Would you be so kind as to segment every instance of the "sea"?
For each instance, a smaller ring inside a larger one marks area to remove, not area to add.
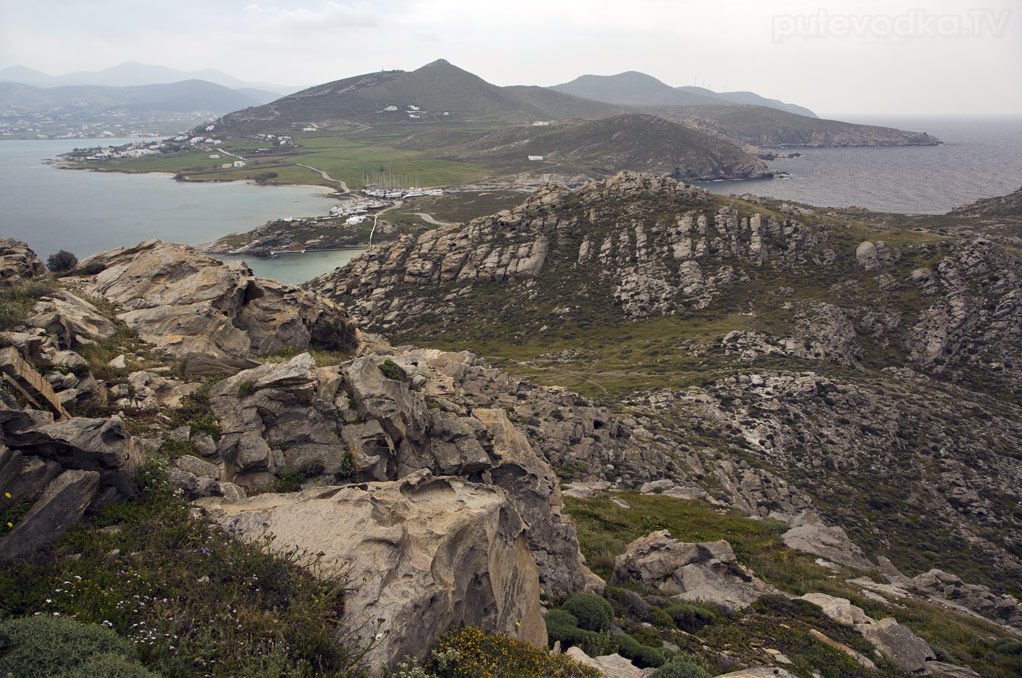
[[[944,142],[940,146],[815,148],[781,149],[785,152],[799,153],[799,157],[778,159],[767,164],[774,173],[785,173],[788,177],[759,180],[708,182],[698,184],[715,193],[759,195],[828,207],[863,207],[876,211],[922,214],[944,214],[954,207],[974,200],[1011,193],[1022,186],[1022,117],[962,118],[940,117],[835,117],[844,121],[892,127],[931,134]]]
[[[72,252],[80,259],[95,253],[155,238],[194,245],[209,242],[233,232],[247,231],[278,218],[325,215],[335,202],[327,198],[327,190],[308,186],[258,186],[247,183],[177,183],[170,174],[132,174],[60,169],[45,163],[78,146],[96,146],[96,140],[50,140],[28,141],[0,140],[0,237],[13,237],[27,242],[42,259],[62,249]],[[345,264],[362,250],[338,250],[265,258],[244,258],[256,275],[297,284]],[[134,139],[108,139],[103,142],[114,146]]]
[[[43,140],[35,141],[0,141],[0,236],[25,240],[43,259],[63,248],[82,258],[93,253],[154,238],[191,244],[207,243],[232,232],[247,231],[273,219],[324,215],[332,204],[321,189],[310,187],[265,187],[242,183],[180,183],[169,175],[106,173],[57,169],[45,162],[75,147],[95,144],[94,140]],[[801,155],[769,162],[769,168],[787,177],[759,180],[710,182],[701,185],[716,193],[753,194],[831,207],[861,206],[872,210],[938,215],[968,201],[1010,193],[1022,186],[1022,117],[958,118],[936,117],[857,117],[844,120],[930,133],[945,142],[940,146],[789,149]],[[360,253],[359,249],[282,255],[267,259],[245,258],[255,274],[297,284],[342,265]],[[109,139],[111,145],[131,140]]]

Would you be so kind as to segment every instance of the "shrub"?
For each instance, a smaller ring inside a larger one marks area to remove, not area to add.
[[[1022,643],[1016,639],[1012,638],[1002,638],[995,642],[992,647],[996,652],[1007,655],[1018,656],[1022,656]]]
[[[69,618],[39,615],[10,620],[0,624],[0,675],[12,674],[21,678],[81,677],[108,676],[141,677],[154,675],[144,669],[135,657],[135,646],[108,628],[80,623]],[[85,673],[88,667],[118,666],[126,670],[110,673],[103,669]]]
[[[407,381],[407,374],[403,368],[393,361],[389,359],[378,365],[381,372],[386,378],[397,381]]]
[[[641,644],[630,635],[621,634],[613,637],[617,646],[616,651],[623,657],[630,660],[639,668],[659,667],[665,664],[665,658],[660,650]]]
[[[47,258],[47,267],[51,272],[60,273],[71,271],[77,267],[78,263],[77,257],[72,253],[65,250],[61,250]]]
[[[565,678],[598,678],[600,674],[594,669],[577,664],[563,655],[553,655],[524,641],[514,639],[499,633],[485,633],[474,627],[462,627],[446,632],[437,642],[429,660],[425,664],[426,671],[440,678],[472,678],[495,675],[512,676],[519,678],[544,678],[548,676],[557,676]]]
[[[289,465],[285,465],[278,468],[276,472],[276,479],[274,485],[274,491],[283,493],[297,491],[301,489],[301,484],[304,479],[301,474],[298,468]]]
[[[665,664],[652,673],[650,678],[710,678],[710,673],[698,665],[692,662],[684,660],[679,660]]]
[[[139,663],[115,654],[100,654],[92,657],[74,669],[61,674],[59,678],[160,678],[159,675],[146,669]]]
[[[613,650],[612,643],[608,637],[598,633],[578,628],[578,622],[575,616],[561,608],[550,611],[545,617],[548,637],[550,643],[560,642],[563,650],[575,645],[591,656],[601,655]]]
[[[675,626],[675,620],[666,612],[659,608],[654,607],[649,612],[649,621],[655,626],[659,628],[671,628]]]
[[[312,328],[310,340],[313,346],[326,351],[349,352],[354,350],[359,345],[355,324],[338,317],[332,317],[319,322]]]
[[[570,613],[577,619],[579,628],[586,630],[598,632],[606,631],[609,627],[613,614],[613,610],[609,602],[602,597],[594,594],[578,594],[571,597],[562,605],[561,609]]]
[[[253,381],[243,381],[239,386],[237,392],[237,397],[239,398],[246,397],[255,393],[255,385]]]
[[[75,275],[84,276],[88,276],[95,275],[105,270],[105,265],[99,262],[91,262],[78,268],[74,272]]]
[[[673,620],[675,625],[680,629],[690,633],[694,633],[705,626],[716,622],[716,615],[710,610],[695,605],[682,603],[668,607],[665,611]]]

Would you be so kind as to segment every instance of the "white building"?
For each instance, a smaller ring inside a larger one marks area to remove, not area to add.
[[[544,156],[540,155],[529,155],[528,158],[529,161],[542,161],[544,160]]]
[[[211,159],[220,159],[222,155],[218,154],[210,154],[208,157]]]
[[[245,167],[246,165],[247,164],[243,161],[241,160],[237,160],[233,162],[233,167],[238,168]]]
[[[398,107],[394,105],[389,105],[384,108],[384,112],[394,112],[398,111]]]
[[[358,215],[356,216],[352,216],[345,220],[345,224],[351,226],[358,225],[364,222],[367,217],[363,215]]]
[[[538,127],[542,127],[549,126],[551,123],[548,121],[534,121],[531,126]]]

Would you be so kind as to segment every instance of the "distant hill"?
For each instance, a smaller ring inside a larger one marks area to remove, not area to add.
[[[203,80],[231,89],[251,88],[270,91],[277,96],[295,91],[296,87],[269,83],[249,83],[215,69],[206,69],[194,71],[184,71],[157,65],[149,65],[136,62],[127,62],[99,71],[82,71],[56,76],[18,65],[0,69],[0,81],[9,81],[40,87],[50,87],[80,85],[92,85],[116,87],[127,87],[154,84],[169,84],[187,80]]]
[[[221,126],[228,134],[287,129],[297,124],[315,123],[321,126],[343,121],[355,121],[379,123],[425,120],[449,120],[455,122],[524,122],[532,120],[601,117],[626,112],[625,108],[579,98],[539,87],[498,87],[441,59],[413,71],[385,71],[361,75],[324,84],[289,95],[262,107],[225,116]]]
[[[608,103],[636,106],[670,105],[685,106],[732,104],[747,104],[765,106],[808,117],[816,117],[815,113],[804,107],[765,98],[751,92],[730,92],[718,93],[701,87],[672,87],[649,75],[634,70],[610,76],[584,75],[570,82],[555,86],[550,89],[571,95]]]
[[[986,217],[1011,217],[1017,219],[1022,217],[1022,187],[1010,194],[978,200],[955,207],[951,210],[950,214],[963,216]]]
[[[403,147],[432,152],[440,158],[480,163],[504,172],[555,173],[601,178],[626,170],[666,175],[685,180],[727,178],[732,179],[762,176],[766,171],[765,163],[728,142],[658,117],[642,114],[623,114],[593,121],[589,120],[554,123],[549,126],[517,126],[473,135],[461,130],[448,131],[441,127],[431,134],[418,134],[408,139]],[[543,157],[542,161],[529,161],[528,156]]]
[[[763,106],[737,105],[716,105],[712,106],[651,107],[650,111],[661,116],[704,131],[758,147],[812,146],[865,146],[938,145],[939,140],[924,133],[910,132],[892,128],[857,124],[807,117]]]
[[[183,82],[126,87],[86,86],[69,86],[45,88],[10,82],[0,82],[0,106],[13,114],[38,113],[52,111],[100,113],[116,109],[124,109],[131,112],[157,111],[166,112],[204,111],[218,113],[259,105],[274,97],[273,93],[251,90],[242,92],[200,80],[187,80]]]

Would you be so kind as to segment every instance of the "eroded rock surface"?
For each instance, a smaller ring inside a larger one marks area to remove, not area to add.
[[[392,665],[407,655],[422,658],[444,630],[461,622],[544,646],[547,638],[539,604],[539,575],[529,550],[526,525],[502,489],[450,477],[436,477],[424,470],[396,481],[321,488],[286,494],[266,494],[235,502],[212,498],[199,501],[214,520],[250,539],[258,539],[265,533],[275,536],[275,545],[321,554],[320,563],[328,571],[334,567],[342,580],[350,583],[345,595],[344,626],[364,635],[376,632],[375,620],[382,618],[385,636],[366,658],[368,666]]]
[[[764,594],[777,593],[774,589],[755,577],[752,571],[738,563],[728,542],[685,543],[672,539],[668,530],[661,530],[635,540],[626,547],[625,553],[615,558],[614,583],[641,582],[677,599],[695,602],[702,601],[722,605],[732,609],[740,609],[748,606]]]
[[[117,315],[144,339],[181,358],[196,353],[231,359],[270,354],[286,350],[307,350],[314,340],[323,348],[352,350],[357,344],[357,333],[342,310],[332,303],[315,297],[295,287],[267,279],[256,278],[242,262],[222,263],[188,246],[147,240],[133,247],[121,248],[89,257],[82,265],[100,264],[106,267],[96,277],[90,291],[115,303],[124,311]]]

